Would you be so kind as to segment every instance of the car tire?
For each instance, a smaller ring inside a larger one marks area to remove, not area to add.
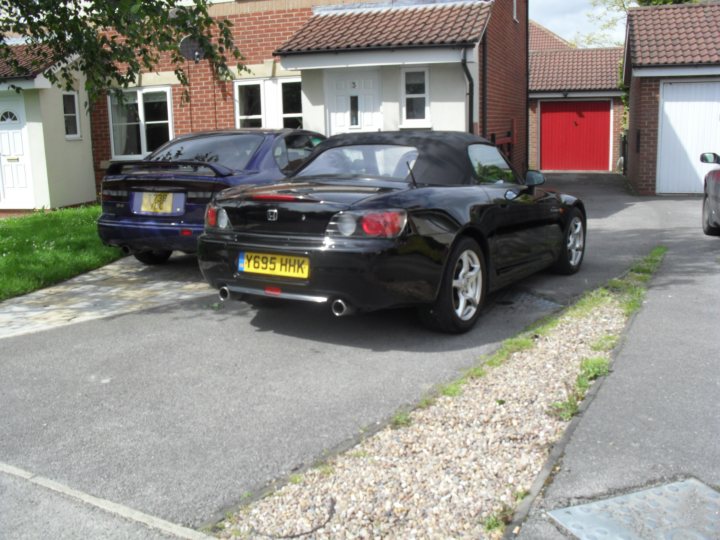
[[[702,214],[702,219],[703,231],[705,235],[712,236],[720,236],[720,227],[715,226],[711,224],[710,207],[709,209],[708,198],[706,194],[703,199]]]
[[[481,313],[487,291],[487,277],[484,253],[476,241],[468,237],[462,237],[454,247],[448,259],[437,299],[431,306],[427,306],[420,309],[420,318],[425,325],[434,330],[447,333],[457,334],[466,332],[474,326]]]
[[[152,265],[156,265],[165,263],[170,257],[173,251],[169,250],[151,250],[147,251],[140,251],[133,254],[136,259],[141,262],[145,264]]]
[[[584,258],[586,237],[586,219],[583,213],[577,208],[572,208],[569,212],[563,234],[563,241],[560,254],[551,269],[559,274],[568,275],[576,273],[580,268]]]

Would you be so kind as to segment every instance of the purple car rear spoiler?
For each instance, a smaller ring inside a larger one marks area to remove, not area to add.
[[[194,172],[198,172],[200,169],[209,170],[217,177],[226,177],[235,174],[233,170],[218,164],[213,164],[205,162],[193,161],[154,161],[139,160],[135,161],[119,161],[110,163],[105,175],[119,175],[129,171],[125,169],[144,170],[152,169],[165,170],[179,169],[186,167],[192,168]]]

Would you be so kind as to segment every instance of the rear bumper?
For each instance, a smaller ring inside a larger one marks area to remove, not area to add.
[[[424,304],[434,301],[442,272],[442,247],[434,246],[439,251],[434,251],[417,236],[413,242],[389,240],[356,240],[333,246],[291,246],[239,242],[202,235],[198,243],[198,259],[201,272],[207,281],[215,288],[227,287],[233,295],[246,294],[322,303],[341,299],[355,309],[368,311],[400,306]],[[239,272],[236,267],[239,254],[242,250],[287,255],[303,256],[309,259],[310,274],[307,279],[288,278]]]
[[[133,251],[156,250],[175,250],[191,253],[197,251],[197,240],[203,229],[203,223],[167,223],[151,220],[113,218],[102,215],[98,221],[98,234],[105,245],[125,247]]]

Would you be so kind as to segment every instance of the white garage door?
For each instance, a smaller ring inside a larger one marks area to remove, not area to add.
[[[701,193],[703,189],[703,178],[710,167],[699,162],[700,153],[713,151],[720,154],[720,80],[711,82],[673,82],[663,83],[661,93],[661,109],[658,151],[657,193]]]

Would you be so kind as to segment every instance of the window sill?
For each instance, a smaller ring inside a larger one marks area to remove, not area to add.
[[[65,140],[68,141],[79,141],[83,140],[82,136],[65,136]]]

